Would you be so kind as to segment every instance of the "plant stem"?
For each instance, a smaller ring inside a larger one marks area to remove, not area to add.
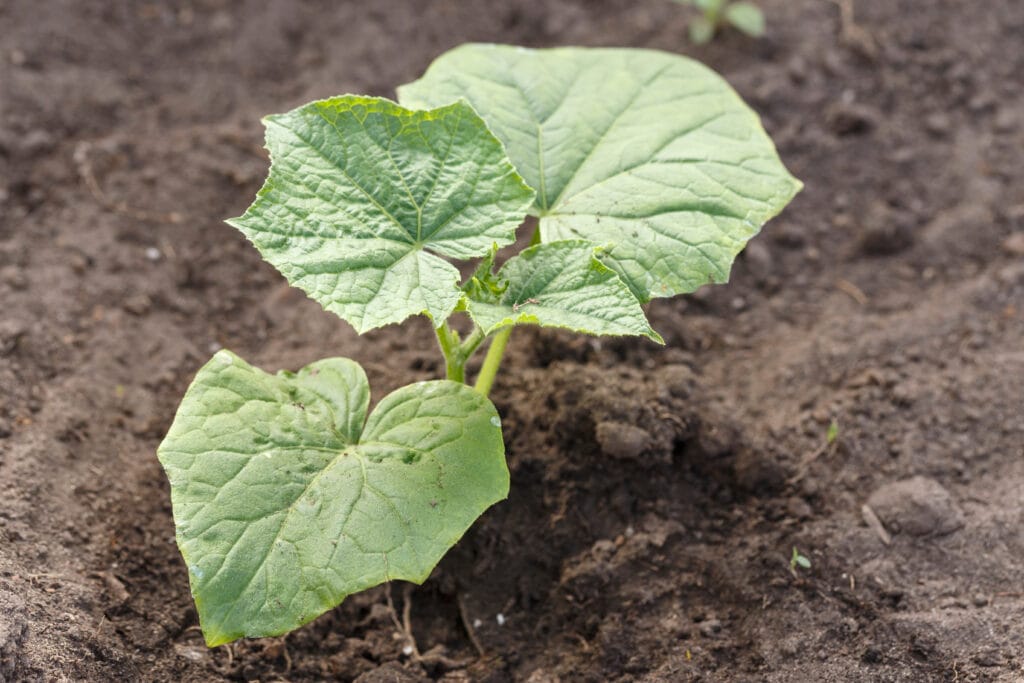
[[[458,350],[465,363],[476,351],[486,337],[482,328],[476,326],[473,331],[460,346]]]
[[[475,389],[485,396],[489,396],[506,347],[513,328],[509,326],[496,333],[486,355],[475,385]]]
[[[446,322],[439,327],[435,328],[438,344],[445,359],[447,379],[461,383],[465,383],[465,358],[460,351],[458,336]]]

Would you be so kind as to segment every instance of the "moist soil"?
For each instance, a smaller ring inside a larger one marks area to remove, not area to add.
[[[770,34],[758,42],[727,32],[702,49],[686,43],[687,8],[664,0],[277,2],[4,1],[0,8],[0,681],[991,681],[1024,678],[1024,2],[764,0]],[[223,219],[246,208],[267,170],[259,117],[345,91],[390,96],[440,53],[464,41],[652,47],[689,54],[719,70],[759,112],[804,191],[739,258],[730,284],[650,305],[650,316],[668,344],[584,338],[536,329],[517,329],[493,398],[504,418],[512,491],[471,529],[424,585],[398,584],[367,591],[287,637],[204,647],[173,535],[168,487],[154,453],[194,372],[222,346],[269,370],[298,367],[326,355],[346,355],[365,364],[377,399],[401,383],[437,377],[442,370],[426,324],[361,336],[287,285]],[[811,566],[791,568],[794,547]]]

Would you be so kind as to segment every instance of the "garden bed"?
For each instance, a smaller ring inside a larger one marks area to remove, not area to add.
[[[235,3],[209,1],[164,3],[0,2],[0,374],[0,680],[82,680],[641,681],[1019,680],[1024,668],[1024,55],[1024,4],[994,0],[983,11],[965,2],[764,2],[770,36],[757,42],[729,32],[699,50],[686,44],[687,9],[665,0],[514,0],[509,2]],[[398,385],[443,374],[437,350],[409,344],[409,333],[388,328],[362,336],[284,282],[223,219],[247,206],[267,171],[259,117],[346,91],[391,96],[445,49],[469,40],[541,46],[564,44],[645,46],[690,54],[723,73],[762,116],[787,165],[807,188],[741,255],[729,284],[650,306],[651,319],[668,345],[580,338],[545,330],[516,330],[493,399],[502,415],[512,473],[512,494],[476,524],[421,588],[398,584],[369,591],[285,638],[243,641],[209,651],[203,644],[173,532],[167,482],[154,454],[190,378],[217,348],[228,347],[265,369],[296,368],[328,354],[353,357],[367,368],[376,400]],[[811,569],[790,568],[793,547],[810,559]]]

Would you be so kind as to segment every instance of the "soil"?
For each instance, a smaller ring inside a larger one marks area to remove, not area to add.
[[[288,2],[0,0],[0,632],[0,681],[890,681],[1024,681],[1024,160],[1024,4],[1018,0],[902,2],[887,0],[764,0],[770,34],[758,42],[727,32],[703,49],[686,43],[687,8],[662,0]],[[690,54],[722,72],[760,113],[805,192],[741,256],[730,283],[649,307],[668,345],[591,339],[538,330],[517,331],[493,398],[503,415],[513,480],[511,497],[488,512],[421,587],[398,585],[370,590],[285,638],[245,641],[210,651],[203,646],[173,534],[167,485],[154,452],[194,371],[222,346],[271,371],[340,353],[365,364],[377,398],[401,383],[438,376],[441,369],[426,326],[357,335],[284,282],[223,219],[243,211],[266,173],[259,116],[340,92],[391,95],[442,51],[466,41],[645,46]],[[410,655],[403,612],[422,657]],[[795,547],[812,566],[790,568]]]

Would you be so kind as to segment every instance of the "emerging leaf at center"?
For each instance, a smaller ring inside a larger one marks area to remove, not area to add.
[[[348,595],[393,579],[423,582],[440,559],[484,510],[507,495],[509,483],[499,418],[491,402],[471,388],[451,381],[422,382],[404,387],[383,398],[366,420],[370,392],[365,375],[357,363],[341,358],[321,360],[296,373],[267,374],[223,349],[197,374],[158,453],[170,481],[178,544],[187,564],[194,598],[207,644],[214,646],[245,636],[270,636],[288,632],[340,603]]]
[[[594,335],[642,335],[662,344],[662,338],[651,328],[637,299],[614,272],[599,261],[593,243],[576,240],[536,245],[509,259],[499,272],[496,278],[506,286],[500,297],[468,296],[467,309],[472,318],[488,333],[509,325],[526,324],[563,328]]]
[[[581,238],[607,247],[605,263],[616,271],[641,301],[688,292],[710,281],[726,282],[734,257],[768,220],[782,210],[802,185],[788,173],[756,116],[721,77],[699,63],[681,56],[650,50],[574,48],[535,49],[496,45],[471,44],[459,47],[439,57],[420,80],[399,88],[400,101],[408,106],[436,106],[465,97],[503,142],[518,170],[538,192],[532,212],[538,216],[543,242]]]
[[[351,323],[359,333],[425,312],[438,324],[448,317],[460,299],[458,269],[437,255],[462,259],[484,256],[494,244],[509,245],[535,195],[514,169],[501,144],[471,108],[462,101],[429,111],[410,111],[382,98],[343,96],[311,103],[290,112],[265,118],[267,144],[272,162],[269,178],[244,216],[228,221],[250,238],[266,260],[323,306]]]

